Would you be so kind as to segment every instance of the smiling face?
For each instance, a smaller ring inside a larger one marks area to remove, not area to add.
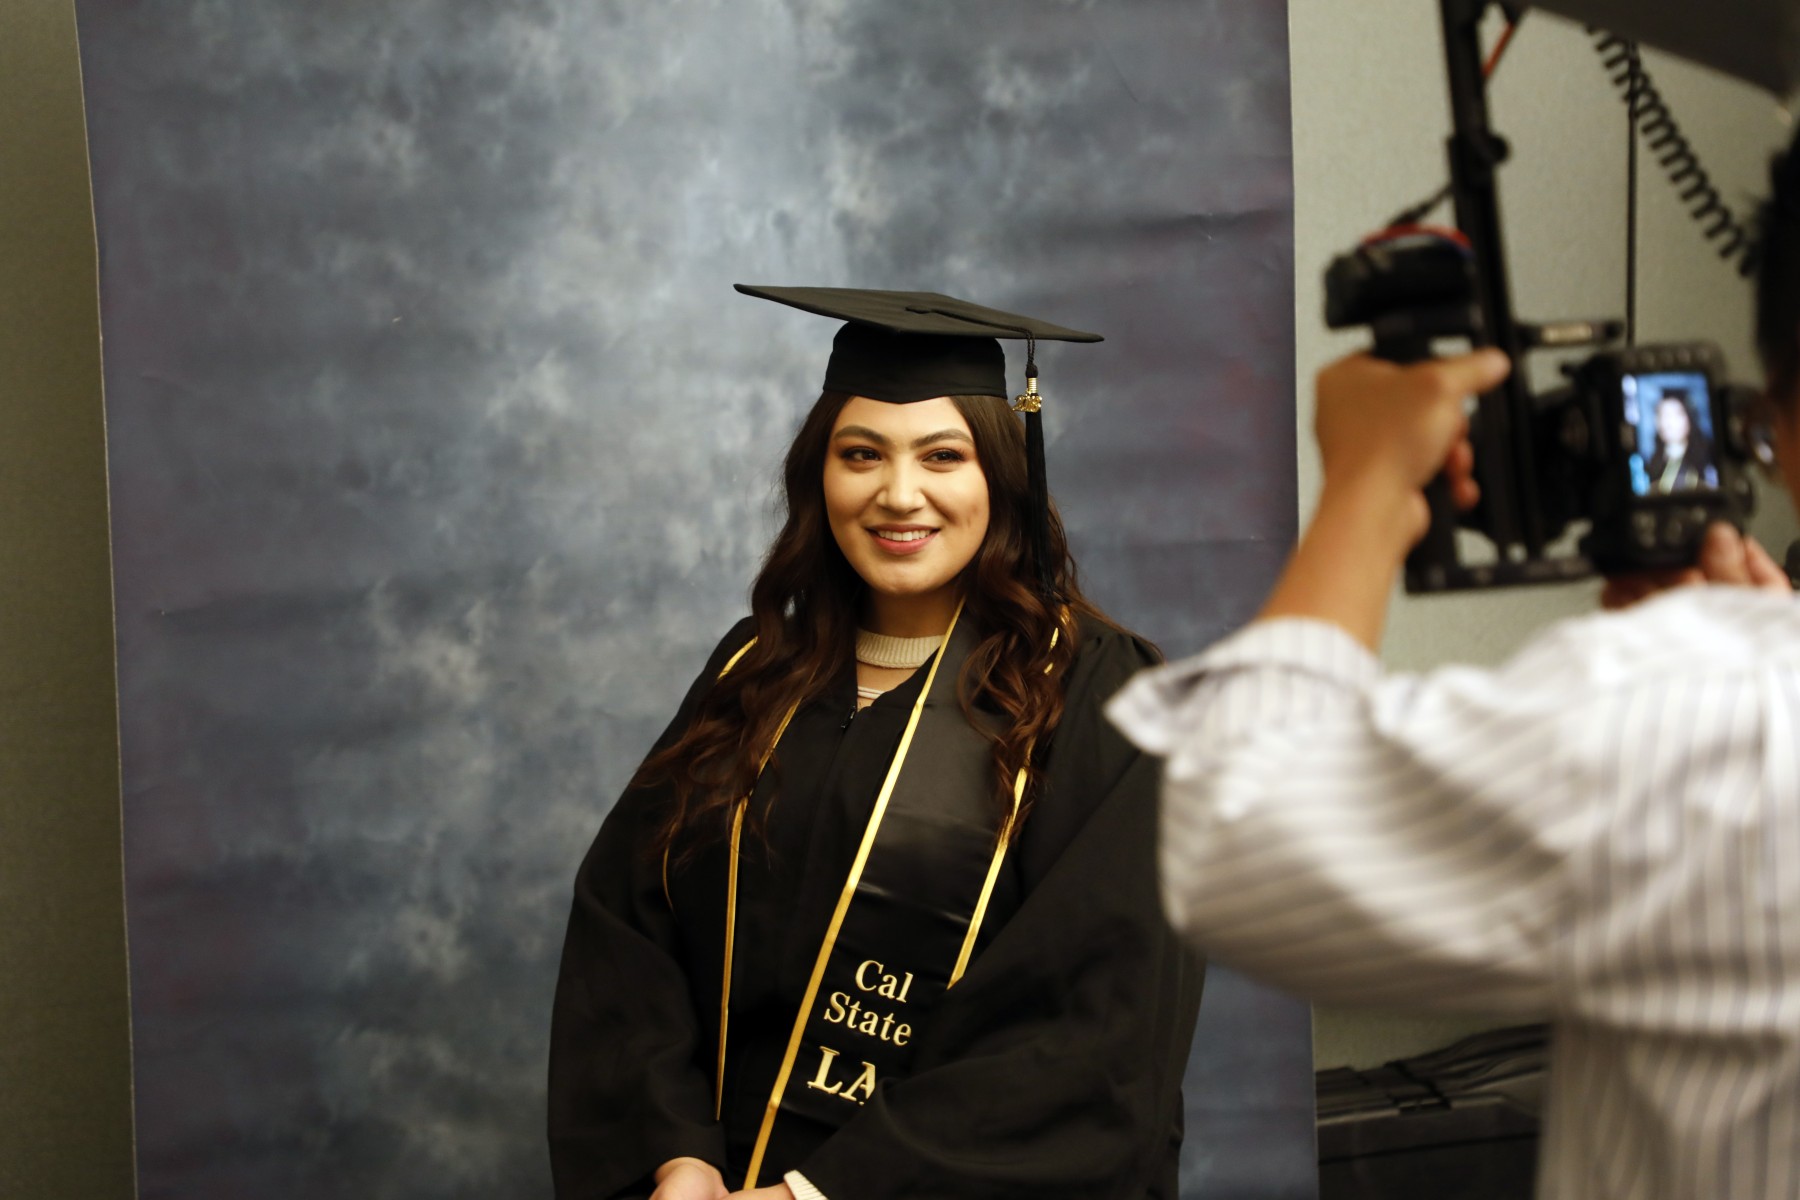
[[[1677,397],[1669,396],[1662,398],[1658,406],[1656,418],[1658,434],[1663,443],[1668,446],[1682,446],[1687,442],[1691,429],[1691,422],[1686,404]]]
[[[894,636],[921,636],[943,632],[956,605],[959,578],[984,541],[989,521],[989,490],[968,423],[947,396],[910,404],[891,404],[858,396],[850,399],[837,414],[822,475],[828,522],[840,550],[870,591],[864,622],[871,631]]]

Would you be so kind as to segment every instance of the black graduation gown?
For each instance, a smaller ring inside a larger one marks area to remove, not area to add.
[[[890,1197],[1175,1197],[1181,1122],[1180,1083],[1199,1003],[1203,967],[1168,930],[1158,905],[1154,861],[1157,765],[1131,748],[1104,719],[1100,705],[1154,655],[1137,639],[1095,623],[1084,627],[1062,719],[1043,764],[1046,785],[1006,862],[969,969],[916,1034],[909,1076],[881,1081],[875,1095],[837,1131],[783,1116],[757,1182],[766,1186],[796,1167],[833,1200],[883,1200]],[[810,972],[876,795],[924,676],[923,670],[847,722],[855,692],[850,671],[795,715],[777,751],[778,787],[766,820],[766,841],[743,839],[723,1121],[713,1121],[728,850],[722,839],[663,883],[661,864],[643,853],[666,793],[660,788],[628,790],[605,821],[579,872],[553,1011],[548,1124],[556,1196],[568,1200],[647,1196],[658,1165],[682,1155],[713,1162],[738,1189]],[[658,746],[684,730],[699,695],[752,632],[746,619],[720,642]]]

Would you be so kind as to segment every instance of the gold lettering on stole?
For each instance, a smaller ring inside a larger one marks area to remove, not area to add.
[[[863,1061],[861,1073],[846,1087],[841,1081],[831,1081],[829,1077],[838,1052],[832,1048],[821,1045],[821,1059],[814,1077],[807,1082],[807,1087],[860,1104],[873,1095],[876,1083],[876,1076],[873,1064]]]
[[[825,1011],[821,1014],[825,1022],[844,1025],[855,1032],[900,1046],[908,1045],[913,1032],[909,1023],[897,1020],[896,1013],[879,1011],[851,998],[847,993],[839,991],[829,994]],[[914,979],[912,972],[903,972],[898,975],[887,973],[883,964],[876,960],[864,960],[853,974],[855,986],[863,992],[871,992],[897,1003],[905,1003]]]
[[[827,1084],[827,1078],[832,1063],[839,1052],[829,1047],[821,1046],[821,1060],[814,1078],[808,1081],[807,1087],[834,1095],[838,1094],[842,1085],[838,1083]]]
[[[876,1079],[873,1064],[864,1061],[862,1074],[844,1091],[843,1095],[859,1104],[863,1103],[874,1094]]]
[[[899,976],[885,972],[885,965],[876,960],[866,960],[858,966],[854,976],[857,987],[864,992],[872,991],[884,998],[905,1004],[914,977],[911,972],[904,972]],[[871,984],[866,977],[871,968],[880,981]]]

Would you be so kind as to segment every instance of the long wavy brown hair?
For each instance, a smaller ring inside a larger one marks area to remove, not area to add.
[[[824,469],[835,419],[851,396],[828,390],[813,406],[788,451],[783,472],[785,520],[750,591],[756,642],[702,697],[684,734],[641,766],[631,785],[669,784],[672,798],[650,851],[682,859],[725,829],[731,808],[754,789],[763,760],[786,713],[818,695],[851,658],[866,586],[838,547],[829,525],[823,493]],[[972,622],[978,639],[957,684],[964,714],[992,741],[996,826],[1016,834],[1038,793],[1035,773],[1030,774],[1016,822],[1006,828],[1017,774],[1033,753],[1046,747],[1064,709],[1064,677],[1077,649],[1076,618],[1107,619],[1082,596],[1059,517],[1051,506],[1048,543],[1056,600],[1040,595],[1029,545],[1032,510],[1022,421],[999,396],[952,396],[969,427],[989,492],[989,522],[984,540],[963,574],[964,622]],[[977,705],[1000,715],[998,722],[972,720]],[[760,815],[751,810],[746,823],[753,830]],[[767,769],[779,771],[778,747]]]

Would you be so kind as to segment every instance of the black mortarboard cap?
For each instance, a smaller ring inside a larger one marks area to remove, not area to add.
[[[845,322],[836,337],[822,388],[891,403],[912,403],[942,396],[969,395],[1007,396],[1004,355],[996,339],[1024,340],[1027,344],[1026,389],[1013,406],[1025,415],[1029,477],[1036,510],[1031,539],[1042,592],[1050,597],[1054,585],[1047,552],[1048,496],[1035,357],[1037,340],[1099,342],[1102,336],[983,306],[938,293],[838,288],[771,287],[735,284],[739,292]]]
[[[1004,356],[995,339],[1027,340],[1030,366],[1034,366],[1036,340],[1098,342],[1101,336],[935,293],[839,288],[768,287],[737,284],[739,292],[846,322],[837,336],[822,387],[891,403],[910,403],[945,395],[1007,395]]]

